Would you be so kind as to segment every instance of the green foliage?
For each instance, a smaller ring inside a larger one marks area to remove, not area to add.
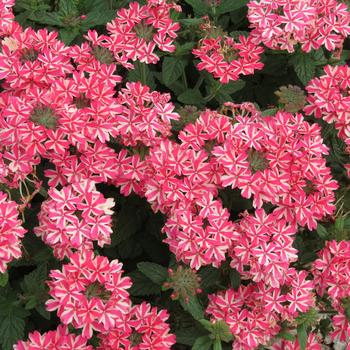
[[[153,282],[158,285],[162,285],[166,280],[168,275],[167,269],[161,265],[149,262],[141,262],[137,264],[138,270],[151,280]]]

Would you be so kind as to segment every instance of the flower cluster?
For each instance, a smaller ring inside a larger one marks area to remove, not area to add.
[[[159,58],[155,52],[157,48],[162,51],[167,52],[172,52],[176,49],[173,42],[177,36],[176,32],[180,29],[179,23],[175,22],[171,19],[171,9],[181,12],[181,7],[165,0],[147,0],[146,4],[142,6],[137,2],[133,2],[129,4],[129,8],[123,8],[118,11],[115,19],[108,23],[106,27],[108,34],[99,36],[96,31],[90,31],[86,37],[92,44],[95,51],[101,51],[107,54],[112,52],[112,59],[127,68],[133,68],[133,64],[129,61],[139,61],[148,64],[154,64],[158,62]]]
[[[350,68],[346,65],[333,66],[327,65],[324,69],[325,74],[318,78],[312,79],[306,87],[308,94],[307,99],[308,105],[303,109],[308,116],[312,114],[317,118],[322,118],[328,123],[334,123],[336,129],[337,129],[339,137],[345,142],[348,151],[350,152],[350,119],[348,111],[350,107],[349,97],[350,79]],[[347,166],[349,176],[350,178],[350,169],[348,164]]]
[[[43,334],[41,334],[37,331],[30,333],[27,341],[20,341],[14,346],[14,350],[28,350],[41,349],[64,350],[72,349],[77,350],[93,350],[93,347],[91,345],[87,345],[87,339],[80,335],[70,334],[67,327],[59,324],[57,330],[49,331]]]
[[[340,241],[339,243],[333,240],[326,242],[326,247],[319,252],[319,258],[314,262],[312,271],[314,278],[315,285],[317,293],[322,296],[326,293],[329,295],[332,301],[332,305],[339,313],[333,317],[333,323],[334,331],[331,335],[332,338],[343,342],[349,342],[350,338],[350,324],[346,315],[350,307],[350,288],[349,284],[350,276],[350,241]]]
[[[234,341],[232,346],[233,350],[246,349],[254,349],[259,345],[268,344],[274,336],[276,336],[280,330],[279,322],[293,319],[301,312],[305,312],[314,306],[313,283],[311,280],[306,280],[307,272],[298,272],[294,269],[289,269],[285,282],[283,290],[279,288],[268,287],[262,282],[245,286],[241,285],[237,291],[230,289],[209,296],[209,304],[206,311],[211,317],[212,322],[223,321],[227,324],[234,338]]]
[[[35,234],[41,237],[45,243],[54,249],[54,253],[57,258],[62,259],[66,256],[70,256],[74,250],[83,251],[93,250],[93,241],[97,241],[100,246],[110,243],[110,236],[112,232],[112,218],[114,202],[112,198],[105,199],[101,193],[96,190],[95,185],[92,181],[87,180],[81,182],[66,186],[59,190],[52,188],[49,191],[49,199],[43,202],[39,216],[38,214],[39,224],[35,229]]]
[[[113,329],[107,333],[99,335],[100,345],[96,350],[112,350],[116,349],[125,350],[165,350],[170,349],[175,342],[175,336],[170,333],[170,327],[166,322],[169,316],[166,310],[162,310],[158,312],[156,307],[151,307],[148,303],[144,302],[142,304],[133,306],[125,317],[125,327]]]
[[[288,0],[253,0],[248,3],[248,17],[252,30],[251,34],[254,42],[258,44],[262,43],[271,49],[294,51],[297,44],[300,44],[303,51],[309,52],[313,49],[317,50],[323,45],[328,51],[341,50],[344,40],[350,33],[350,15],[345,4],[336,0],[308,0],[304,1]]]
[[[22,222],[18,218],[19,212],[17,203],[13,201],[8,199],[6,194],[0,191],[0,273],[4,273],[7,268],[7,264],[13,260],[20,258],[22,254],[21,249],[21,239],[27,231],[21,226]]]
[[[47,282],[50,288],[49,293],[52,298],[47,301],[47,310],[52,311],[57,310],[57,313],[64,325],[72,324],[76,328],[82,328],[82,336],[86,338],[91,338],[93,334],[93,330],[100,332],[107,332],[114,328],[122,325],[126,314],[130,307],[130,301],[127,289],[131,287],[131,283],[130,279],[126,277],[122,277],[122,264],[115,260],[110,263],[106,257],[100,256],[94,257],[92,252],[85,252],[81,253],[76,253],[70,256],[70,262],[63,265],[62,270],[51,270],[50,275],[51,281]]]
[[[6,35],[9,28],[12,24],[14,19],[14,14],[13,16],[12,8],[15,4],[15,0],[2,0],[0,3],[0,37]]]
[[[170,94],[162,94],[156,91],[151,92],[149,87],[141,84],[139,81],[135,83],[127,83],[126,88],[122,88],[118,95],[117,102],[123,107],[121,112],[118,116],[116,128],[116,136],[121,143],[127,146],[135,146],[138,144],[142,144],[146,146],[150,146],[158,144],[161,140],[171,135],[171,120],[179,120],[179,115],[173,111],[175,106],[170,102]]]
[[[274,213],[268,214],[262,209],[257,209],[254,215],[246,214],[240,222],[233,243],[230,253],[232,259],[231,263],[231,267],[236,269],[240,274],[242,279],[251,279],[256,282],[264,281],[268,285],[274,288],[278,288],[285,283],[289,270],[289,265],[293,262],[297,261],[297,250],[293,247],[294,239],[297,230],[295,225],[287,223],[285,219],[281,219]]]
[[[233,37],[224,36],[204,38],[200,43],[198,48],[193,49],[192,53],[201,60],[196,67],[200,70],[205,70],[212,74],[215,78],[219,78],[221,83],[226,84],[233,80],[233,81],[238,80],[241,75],[248,75],[253,74],[255,70],[261,70],[264,66],[260,59],[260,57],[264,50],[261,46],[254,44],[251,37],[239,36],[239,38],[236,42]]]

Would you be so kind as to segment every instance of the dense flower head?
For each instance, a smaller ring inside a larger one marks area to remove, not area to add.
[[[13,5],[14,7],[15,1],[16,0],[4,0],[0,1],[0,38],[5,35],[8,34],[8,30],[11,26],[14,20],[14,16],[12,10]]]
[[[319,253],[319,257],[313,264],[313,273],[317,292],[322,296],[326,292],[332,298],[334,306],[341,304],[341,300],[350,296],[350,287],[349,283],[350,277],[350,241],[342,241],[338,242],[334,240],[332,241],[327,241],[325,247]]]
[[[296,337],[296,339],[292,341],[290,340],[280,339],[275,342],[272,346],[272,350],[300,350],[301,348],[299,342],[299,341]],[[316,334],[312,332],[310,332],[307,337],[306,348],[308,350],[322,350],[321,340],[319,336]]]
[[[282,218],[278,218],[275,213],[268,214],[262,209],[257,209],[253,215],[246,214],[240,221],[237,229],[237,233],[234,238],[230,253],[232,258],[231,267],[236,269],[240,274],[242,279],[251,279],[256,282],[264,281],[266,285],[276,288],[285,283],[289,270],[289,265],[293,262],[297,261],[297,250],[293,247],[294,239],[297,229],[295,225],[287,222]]]
[[[109,23],[107,23],[107,35],[98,36],[97,33],[87,38],[97,47],[108,49],[113,55],[116,62],[128,68],[133,68],[133,64],[129,61],[138,61],[149,64],[153,64],[158,62],[159,58],[155,52],[156,49],[166,52],[172,52],[176,49],[173,42],[177,36],[176,32],[180,29],[179,23],[173,21],[170,16],[171,10],[181,11],[181,7],[165,0],[148,0],[146,4],[142,6],[137,2],[131,2],[128,8],[123,8],[117,11],[117,16]]]
[[[48,191],[49,197],[42,205],[40,213],[38,214],[39,224],[34,230],[36,235],[41,237],[45,243],[52,247],[57,258],[62,259],[66,256],[70,256],[75,250],[84,251],[93,249],[93,241],[97,241],[100,246],[110,243],[110,236],[112,232],[112,218],[114,202],[112,198],[105,199],[103,195],[96,189],[94,182],[86,180],[74,184],[65,186],[60,190],[53,188]]]
[[[14,350],[30,350],[39,349],[62,350],[93,350],[93,347],[91,345],[87,345],[87,340],[82,336],[69,333],[68,327],[63,325],[59,325],[56,330],[52,330],[45,333],[41,334],[37,331],[29,333],[27,341],[20,341],[14,346]]]
[[[4,273],[7,268],[7,264],[13,260],[20,258],[22,254],[21,249],[21,239],[27,231],[22,227],[22,221],[18,219],[19,214],[18,205],[15,201],[9,200],[7,194],[0,191],[0,273]]]
[[[122,327],[123,323],[131,305],[127,289],[131,288],[131,282],[130,278],[122,276],[123,272],[121,263],[116,260],[109,262],[107,257],[99,256],[94,257],[94,253],[90,251],[84,251],[83,253],[78,252],[70,256],[70,261],[62,266],[62,270],[51,270],[50,275],[51,280],[48,281],[50,298],[46,303],[48,311],[56,311],[63,324],[67,325],[71,324],[78,329],[82,328],[82,336],[86,338],[91,338],[94,330],[101,332],[107,332],[116,327]]]
[[[248,17],[252,30],[251,34],[254,42],[258,44],[262,43],[271,49],[294,51],[297,44],[301,44],[301,49],[306,52],[310,52],[313,49],[317,50],[323,45],[328,51],[342,50],[342,46],[345,39],[350,33],[350,16],[347,6],[343,3],[336,0],[307,0],[303,1],[295,0],[253,0],[248,3]]]
[[[240,189],[243,197],[253,199],[254,208],[260,208],[265,202],[269,202],[276,206],[275,213],[292,223],[296,222],[300,225],[315,229],[318,220],[334,211],[334,192],[338,186],[331,176],[330,170],[326,165],[324,155],[328,155],[328,150],[321,137],[320,127],[316,124],[310,124],[306,122],[301,114],[293,114],[279,111],[275,116],[263,117],[252,104],[235,105],[227,102],[226,107],[233,113],[233,118],[213,112],[205,112],[194,123],[187,126],[180,132],[179,137],[183,145],[197,150],[213,141],[210,160],[216,167],[217,186],[236,188]]]
[[[313,284],[311,280],[306,280],[307,272],[305,271],[298,272],[294,269],[289,269],[287,278],[283,289],[278,288],[268,287],[262,282],[256,284],[252,283],[247,286],[241,285],[238,290],[230,289],[209,295],[209,304],[205,312],[210,315],[212,322],[223,321],[227,324],[232,334],[234,339],[232,347],[234,350],[243,349],[249,350],[257,348],[259,345],[268,344],[273,337],[277,335],[280,330],[280,322],[287,320],[292,321],[301,312],[305,312],[314,306]]]
[[[193,49],[192,53],[200,60],[197,66],[199,70],[205,70],[212,74],[214,77],[219,79],[221,83],[226,84],[232,81],[238,80],[241,75],[248,75],[253,74],[255,70],[261,70],[264,66],[260,59],[260,57],[264,50],[261,46],[258,46],[252,42],[252,38],[240,35],[238,40],[228,36],[221,36],[204,38],[196,49]]]
[[[326,293],[330,297],[332,305],[339,313],[332,318],[334,331],[330,334],[333,340],[345,342],[349,342],[350,338],[350,324],[347,315],[346,309],[349,309],[350,301],[350,287],[349,283],[350,277],[350,241],[342,241],[338,242],[334,240],[330,241],[327,241],[325,246],[319,253],[319,258],[313,262],[312,271],[314,277],[315,287],[318,294],[322,296]]]
[[[158,311],[156,307],[150,307],[152,306],[144,301],[142,304],[133,306],[127,315],[124,328],[116,328],[105,334],[99,334],[100,344],[97,350],[112,350],[116,349],[121,350],[170,350],[175,343],[175,335],[171,334],[169,324],[166,322],[169,316],[166,310],[162,310]]]
[[[346,65],[333,66],[328,65],[323,68],[325,74],[319,77],[312,79],[306,87],[308,94],[307,99],[308,105],[303,109],[308,116],[312,114],[317,118],[321,118],[328,123],[333,123],[338,132],[339,137],[346,143],[348,153],[350,148],[350,119],[348,111],[350,107],[350,97],[349,93],[350,81],[350,68]],[[344,165],[348,171],[348,175],[350,178],[350,169],[348,164]]]
[[[171,135],[171,120],[179,120],[179,115],[174,112],[175,105],[170,102],[170,94],[166,93],[163,94],[156,91],[150,91],[149,87],[138,82],[128,82],[125,88],[122,88],[118,95],[117,102],[123,107],[121,112],[118,116],[116,127],[116,135],[122,144],[129,146],[135,146],[140,143],[146,146],[151,146]]]
[[[16,31],[2,40],[1,44],[0,61],[0,78],[5,79],[4,86],[16,91],[17,96],[21,92],[26,93],[34,87],[43,88],[49,87],[57,79],[65,76],[73,71],[73,67],[70,61],[69,50],[58,38],[58,32],[50,32],[46,29],[41,29],[37,31],[29,27],[23,30]]]

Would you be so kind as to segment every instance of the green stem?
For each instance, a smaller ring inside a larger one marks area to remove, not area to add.
[[[140,71],[140,80],[143,85],[146,85],[146,67],[145,63],[138,62],[138,64]]]
[[[202,99],[206,102],[212,101],[211,100],[216,96],[222,85],[221,83],[212,93]]]
[[[204,80],[204,76],[202,75],[200,75],[200,76],[196,83],[194,87],[194,90],[200,89],[199,88],[202,84]]]

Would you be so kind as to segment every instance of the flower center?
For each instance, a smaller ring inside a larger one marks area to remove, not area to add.
[[[106,48],[100,47],[98,46],[94,46],[92,50],[92,52],[94,56],[97,60],[103,64],[107,64],[108,65],[113,63],[114,61],[114,56],[112,52]]]
[[[30,118],[31,121],[37,125],[41,125],[47,128],[48,129],[56,129],[57,125],[57,120],[58,118],[54,111],[51,107],[45,106],[40,105],[40,106],[35,107],[32,114]]]
[[[144,22],[146,21],[141,21],[141,22],[135,25],[134,29],[138,36],[143,39],[148,43],[152,41],[153,39],[154,33],[155,35],[154,27],[146,23]]]
[[[265,170],[268,166],[269,165],[268,162],[265,157],[263,152],[260,152],[253,149],[251,149],[248,153],[248,160],[250,164],[251,171],[254,173],[258,172],[256,171],[261,171]]]
[[[103,285],[97,281],[92,283],[86,288],[85,294],[88,300],[90,300],[93,298],[99,298],[104,301],[108,301],[109,300],[111,296],[111,292],[105,289],[104,285]]]

